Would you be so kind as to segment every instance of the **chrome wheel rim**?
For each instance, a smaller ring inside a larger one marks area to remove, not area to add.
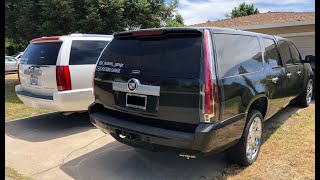
[[[256,158],[257,155],[261,144],[262,127],[262,123],[260,118],[259,117],[255,117],[250,126],[247,138],[246,150],[246,154],[249,161],[251,161]]]
[[[309,105],[311,103],[312,95],[313,88],[312,81],[309,81],[307,87],[307,91],[306,100]]]

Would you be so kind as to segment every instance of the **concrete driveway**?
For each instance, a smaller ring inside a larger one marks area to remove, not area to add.
[[[129,146],[116,142],[110,135],[106,135],[96,128],[90,123],[86,114],[76,114],[65,116],[59,113],[52,113],[50,114],[42,115],[11,122],[6,122],[5,129],[6,134],[5,139],[6,144],[5,151],[5,165],[15,169],[20,173],[35,179],[110,179],[209,179],[221,173],[228,163],[225,153],[221,153],[206,157],[188,160],[178,157],[176,153],[150,152],[133,148]],[[284,123],[298,108],[290,106],[279,112],[276,116],[266,123],[266,125],[274,120],[279,124]]]
[[[11,122],[6,122],[5,129],[6,133],[5,137],[6,145],[5,149],[6,161],[5,165],[15,169],[20,173],[35,179],[122,179],[175,179],[179,178],[186,179],[196,179],[216,176],[228,163],[222,153],[204,158],[188,160],[179,157],[174,153],[150,152],[138,149],[116,142],[110,135],[106,135],[92,125],[85,114],[74,114],[66,117],[59,113],[51,113],[53,114],[42,115]]]

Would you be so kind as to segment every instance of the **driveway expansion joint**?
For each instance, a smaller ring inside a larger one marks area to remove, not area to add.
[[[33,173],[35,174],[30,175],[30,177],[34,177],[41,174],[51,170],[58,167],[62,166],[65,162],[65,160],[69,158],[69,156],[70,156],[75,152],[79,150],[83,149],[89,146],[96,141],[97,141],[105,137],[106,137],[107,134],[104,135],[98,138],[93,140],[86,145],[76,149],[71,152],[64,158],[63,157],[62,163],[61,163],[57,165],[44,170],[39,172]]]

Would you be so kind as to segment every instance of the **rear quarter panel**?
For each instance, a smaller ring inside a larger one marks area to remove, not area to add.
[[[95,64],[90,64],[86,65],[69,65],[70,75],[71,77],[72,89],[79,89],[92,88],[93,73],[95,70]]]
[[[74,40],[102,40],[109,41],[113,40],[109,38],[95,37],[66,37],[64,40],[63,47],[61,51],[58,56],[57,65],[69,65],[70,72],[72,89],[79,89],[92,88],[92,86],[93,74],[95,70],[96,64],[92,64],[74,65],[70,65],[69,64],[71,48],[73,39]]]
[[[222,101],[221,106],[221,119],[224,120],[231,118],[237,115],[246,113],[248,107],[257,96],[265,94],[265,87],[262,83],[262,79],[266,78],[264,71],[260,71],[258,72],[239,75],[225,78],[220,80],[221,82],[221,97]]]

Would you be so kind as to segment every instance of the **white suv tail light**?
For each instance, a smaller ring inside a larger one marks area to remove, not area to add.
[[[56,79],[58,90],[59,91],[63,91],[70,90],[72,89],[71,84],[71,79],[70,75],[69,66],[56,66]]]

